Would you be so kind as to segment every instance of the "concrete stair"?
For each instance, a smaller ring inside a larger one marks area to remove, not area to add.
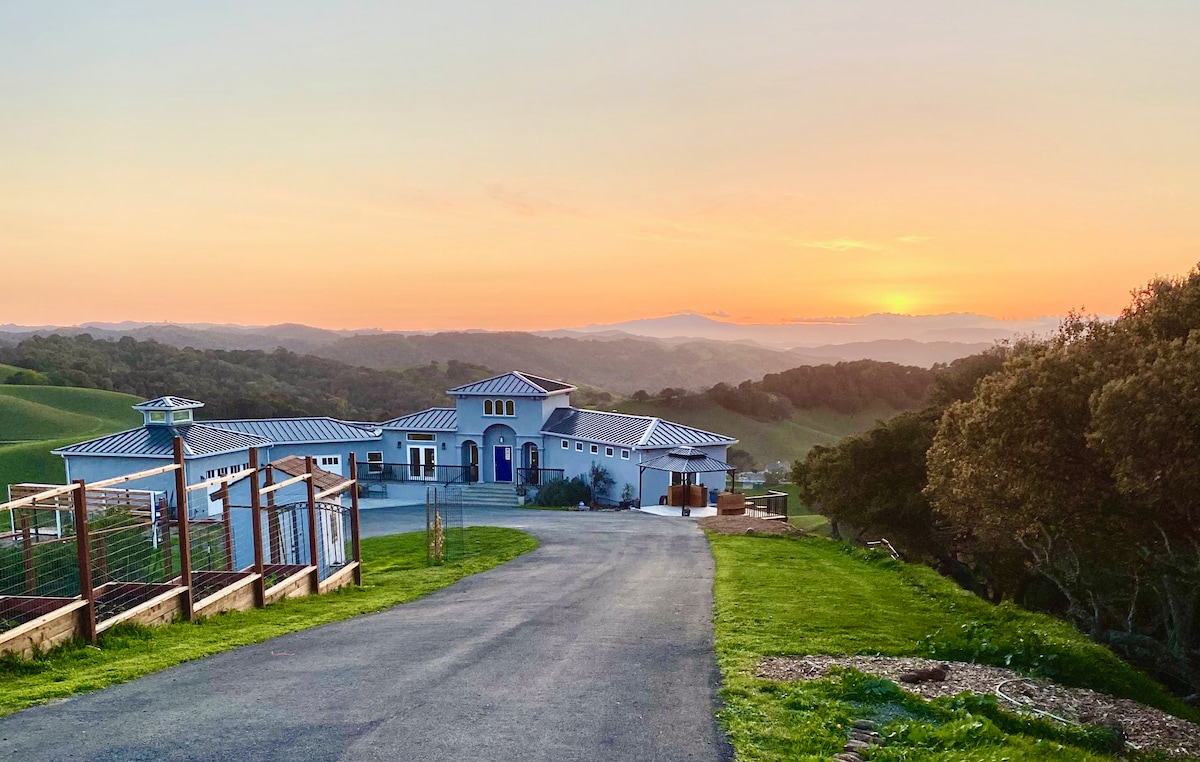
[[[491,483],[476,483],[461,488],[463,507],[509,507],[516,506],[518,502],[516,488],[513,484]]]

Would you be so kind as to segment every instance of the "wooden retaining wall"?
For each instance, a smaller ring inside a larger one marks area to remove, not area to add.
[[[355,583],[355,571],[359,564],[356,562],[351,562],[323,581],[318,584],[318,593],[323,594]]]
[[[183,606],[183,598],[189,590],[184,587],[178,587],[163,592],[148,600],[97,624],[97,633],[103,632],[120,622],[130,622],[147,626],[159,626],[169,624],[182,614]]]
[[[194,603],[193,610],[195,616],[208,616],[229,611],[246,611],[255,607],[254,584],[260,577],[255,573],[223,573],[227,578],[227,585],[219,590]]]
[[[0,634],[0,653],[10,652],[19,654],[23,659],[32,659],[37,652],[44,652],[82,633],[81,613],[88,603],[78,599],[60,603],[46,599],[27,599],[28,602],[41,604],[49,610],[36,618]],[[20,604],[23,602],[5,597],[5,602],[9,604]]]
[[[283,599],[307,596],[316,592],[313,583],[316,572],[316,567],[300,567],[300,570],[293,573],[266,590],[265,595],[265,604],[270,604]]]

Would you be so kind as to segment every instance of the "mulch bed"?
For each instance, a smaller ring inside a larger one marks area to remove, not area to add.
[[[699,519],[697,523],[703,529],[719,533],[739,535],[746,534],[772,534],[794,536],[805,535],[803,531],[782,520],[770,520],[748,516],[713,516]]]
[[[980,695],[995,695],[1004,709],[1032,714],[1031,709],[1041,710],[1073,722],[1120,727],[1131,745],[1141,750],[1159,750],[1172,755],[1200,755],[1200,726],[1128,699],[1116,698],[1087,689],[1067,687],[1046,679],[1024,677],[1008,669],[960,662],[940,662],[928,659],[867,656],[834,657],[828,656],[766,658],[760,663],[758,677],[783,681],[815,680],[822,678],[832,666],[851,667],[862,672],[895,681],[905,690],[930,698],[956,695],[965,691]],[[940,673],[939,667],[945,667],[945,679],[912,683],[900,680],[902,675]]]

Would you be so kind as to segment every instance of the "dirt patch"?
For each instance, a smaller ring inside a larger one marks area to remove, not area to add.
[[[703,529],[725,534],[771,534],[800,536],[806,533],[783,520],[770,520],[748,516],[715,516],[699,519],[698,524]]]
[[[1200,755],[1200,726],[1131,700],[1116,698],[1087,689],[1067,687],[1045,679],[1023,677],[1008,669],[958,662],[941,662],[925,659],[864,656],[841,657],[808,656],[799,658],[785,657],[763,659],[757,676],[780,681],[814,680],[823,677],[832,666],[852,667],[862,672],[896,681],[904,690],[930,698],[955,695],[967,691],[980,695],[996,695],[1002,707],[1014,711],[1036,714],[1035,709],[1069,721],[1121,727],[1131,745],[1142,750],[1159,750],[1172,755]],[[945,666],[945,679],[911,683],[901,680],[901,676],[940,671],[939,666]]]

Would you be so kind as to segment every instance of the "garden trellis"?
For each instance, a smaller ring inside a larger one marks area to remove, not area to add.
[[[301,473],[277,482],[272,463],[259,467],[256,450],[250,450],[250,469],[189,486],[181,439],[175,438],[171,464],[89,484],[80,479],[68,485],[12,485],[9,501],[0,505],[0,653],[11,652],[30,657],[75,636],[94,643],[101,632],[122,621],[151,625],[264,605],[288,597],[326,592],[348,584],[362,584],[356,481],[341,480],[319,492],[315,485],[321,473],[307,457]],[[174,475],[176,504],[173,512],[164,493],[129,489],[127,484],[162,474]],[[219,513],[198,519],[189,517],[188,495],[213,490],[221,505]],[[275,494],[294,483],[306,486],[306,500],[275,506]],[[248,486],[249,505],[236,505],[231,498],[231,486],[244,480]],[[342,505],[342,495],[349,492],[350,505]],[[355,472],[355,455],[350,455],[351,474]]]

